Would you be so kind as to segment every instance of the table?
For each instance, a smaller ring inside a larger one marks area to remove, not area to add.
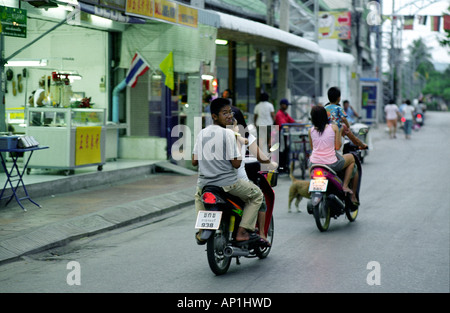
[[[47,149],[50,147],[44,146],[40,147],[34,147],[21,149],[17,148],[11,149],[0,149],[0,153],[1,161],[3,168],[6,174],[7,178],[2,191],[0,195],[0,200],[9,199],[5,205],[6,207],[14,196],[17,202],[24,211],[27,211],[22,204],[21,201],[27,199],[38,207],[42,207],[30,198],[22,178],[27,168],[29,162],[34,151],[39,150]],[[19,157],[22,152],[30,152],[30,153],[21,172],[18,166],[17,163]],[[13,152],[12,157],[13,165],[11,170],[7,170],[6,161],[2,152]],[[16,191],[22,186],[25,193],[25,197],[19,198]],[[8,184],[11,186],[12,194],[4,197],[3,196],[4,193]],[[13,184],[14,181],[18,181],[16,185]]]

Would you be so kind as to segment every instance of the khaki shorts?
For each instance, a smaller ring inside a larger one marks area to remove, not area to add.
[[[397,119],[393,119],[391,120],[387,120],[387,126],[389,127],[393,126],[396,127],[397,125]]]

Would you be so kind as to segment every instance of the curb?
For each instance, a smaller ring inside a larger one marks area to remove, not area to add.
[[[177,210],[194,203],[194,199],[193,195],[195,191],[192,187],[183,190],[135,201],[128,204],[104,209],[96,212],[73,218],[60,222],[52,223],[16,237],[0,241],[0,265],[9,262],[17,260],[26,255],[65,245],[70,242],[81,238],[94,235],[142,221],[157,217]]]

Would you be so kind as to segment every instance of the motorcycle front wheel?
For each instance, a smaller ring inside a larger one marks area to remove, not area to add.
[[[208,239],[207,244],[207,255],[208,263],[213,273],[217,275],[221,275],[225,274],[228,270],[231,263],[231,257],[226,257],[224,254],[224,250],[228,243],[228,227],[225,223],[221,223],[220,228]]]
[[[317,204],[317,205],[313,207],[313,213],[318,229],[322,232],[326,231],[329,227],[330,223],[330,208],[325,197]]]

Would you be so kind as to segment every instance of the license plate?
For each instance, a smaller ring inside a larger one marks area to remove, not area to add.
[[[199,211],[198,213],[196,222],[195,227],[197,229],[205,229],[216,230],[219,228],[222,215],[222,211]]]
[[[328,180],[324,179],[314,179],[310,181],[309,190],[309,192],[325,192],[327,189]]]

